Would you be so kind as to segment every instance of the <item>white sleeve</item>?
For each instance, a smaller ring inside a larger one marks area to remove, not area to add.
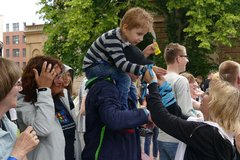
[[[193,108],[192,103],[191,97],[189,84],[187,79],[185,77],[181,77],[175,82],[174,87],[174,91],[178,105],[181,107],[183,114],[186,114],[188,116],[192,116],[196,117],[196,114]]]
[[[30,102],[26,102],[22,101],[21,103],[18,103],[18,107],[17,110],[19,118],[27,126],[32,126],[33,128],[36,132],[38,136],[43,136],[43,137],[47,136],[51,133],[56,122],[55,115],[55,109],[53,100],[51,92],[51,89],[48,88],[46,91],[41,91],[37,93],[37,101],[34,105]]]

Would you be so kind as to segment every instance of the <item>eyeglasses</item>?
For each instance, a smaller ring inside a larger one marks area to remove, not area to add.
[[[66,72],[63,72],[59,74],[55,77],[55,79],[59,79],[66,76]]]
[[[22,83],[21,79],[18,79],[18,80],[15,84],[16,87],[18,87],[18,90],[19,92],[22,91],[23,87],[22,89]]]
[[[15,84],[15,86],[22,87],[22,82],[20,78]]]
[[[179,57],[183,57],[188,58],[188,55],[179,55]]]

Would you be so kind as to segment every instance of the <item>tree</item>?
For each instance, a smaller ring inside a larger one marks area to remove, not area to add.
[[[59,0],[49,3],[48,0],[41,0],[39,4],[43,6],[42,7],[39,13],[46,22],[44,29],[45,33],[49,36],[44,46],[44,53],[57,57],[65,63],[71,66],[77,73],[77,74],[81,73],[82,64],[83,58],[88,49],[93,42],[98,37],[103,33],[113,28],[117,27],[121,17],[128,7],[140,4],[146,4],[145,6],[149,8],[150,4],[146,3],[147,0],[130,1],[122,0]]]
[[[186,0],[155,0],[155,2],[147,0],[56,0],[53,4],[49,4],[48,0],[41,0],[40,3],[43,7],[39,12],[46,21],[45,31],[48,36],[48,40],[45,44],[44,49],[45,53],[50,54],[59,58],[65,63],[77,70],[77,73],[81,73],[82,61],[83,57],[93,41],[103,33],[110,29],[117,27],[121,16],[130,7],[135,6],[139,6],[156,13],[164,16],[167,26],[167,30],[168,38],[166,42],[177,42],[186,46],[190,58],[189,71],[194,74],[206,75],[208,71],[217,66],[209,62],[209,55],[215,52],[215,49],[220,45],[225,45],[232,46],[235,40],[239,38],[239,31],[240,11],[239,7],[240,1],[236,0],[194,0],[190,1]],[[161,57],[154,57],[154,60],[164,66],[162,54]]]
[[[240,18],[240,11],[239,7],[240,1],[236,0],[194,0],[190,1],[186,0],[155,0],[159,7],[166,20],[167,26],[167,30],[169,42],[177,42],[185,45],[190,56],[190,63],[188,68],[192,73],[206,75],[209,70],[216,67],[216,64],[210,63],[209,58],[209,54],[214,53],[216,49],[220,45],[226,45],[231,47],[238,38],[239,40],[240,33],[236,31],[240,30],[239,26]]]

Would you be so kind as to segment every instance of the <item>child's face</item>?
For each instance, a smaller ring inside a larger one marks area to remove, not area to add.
[[[71,75],[69,71],[68,70],[65,74],[65,76],[63,78],[64,82],[64,86],[67,87],[70,83],[72,80]]]
[[[128,26],[124,27],[123,26],[123,30],[124,36],[128,42],[129,42],[133,45],[136,45],[142,41],[143,41],[144,34],[145,35],[148,31],[147,29],[139,28],[134,28],[129,30],[127,27]]]

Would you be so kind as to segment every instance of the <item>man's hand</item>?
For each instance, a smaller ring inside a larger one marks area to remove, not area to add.
[[[155,72],[158,79],[162,79],[160,78],[167,74],[167,71],[166,70],[162,68],[157,66],[153,66],[152,68],[154,72]]]

